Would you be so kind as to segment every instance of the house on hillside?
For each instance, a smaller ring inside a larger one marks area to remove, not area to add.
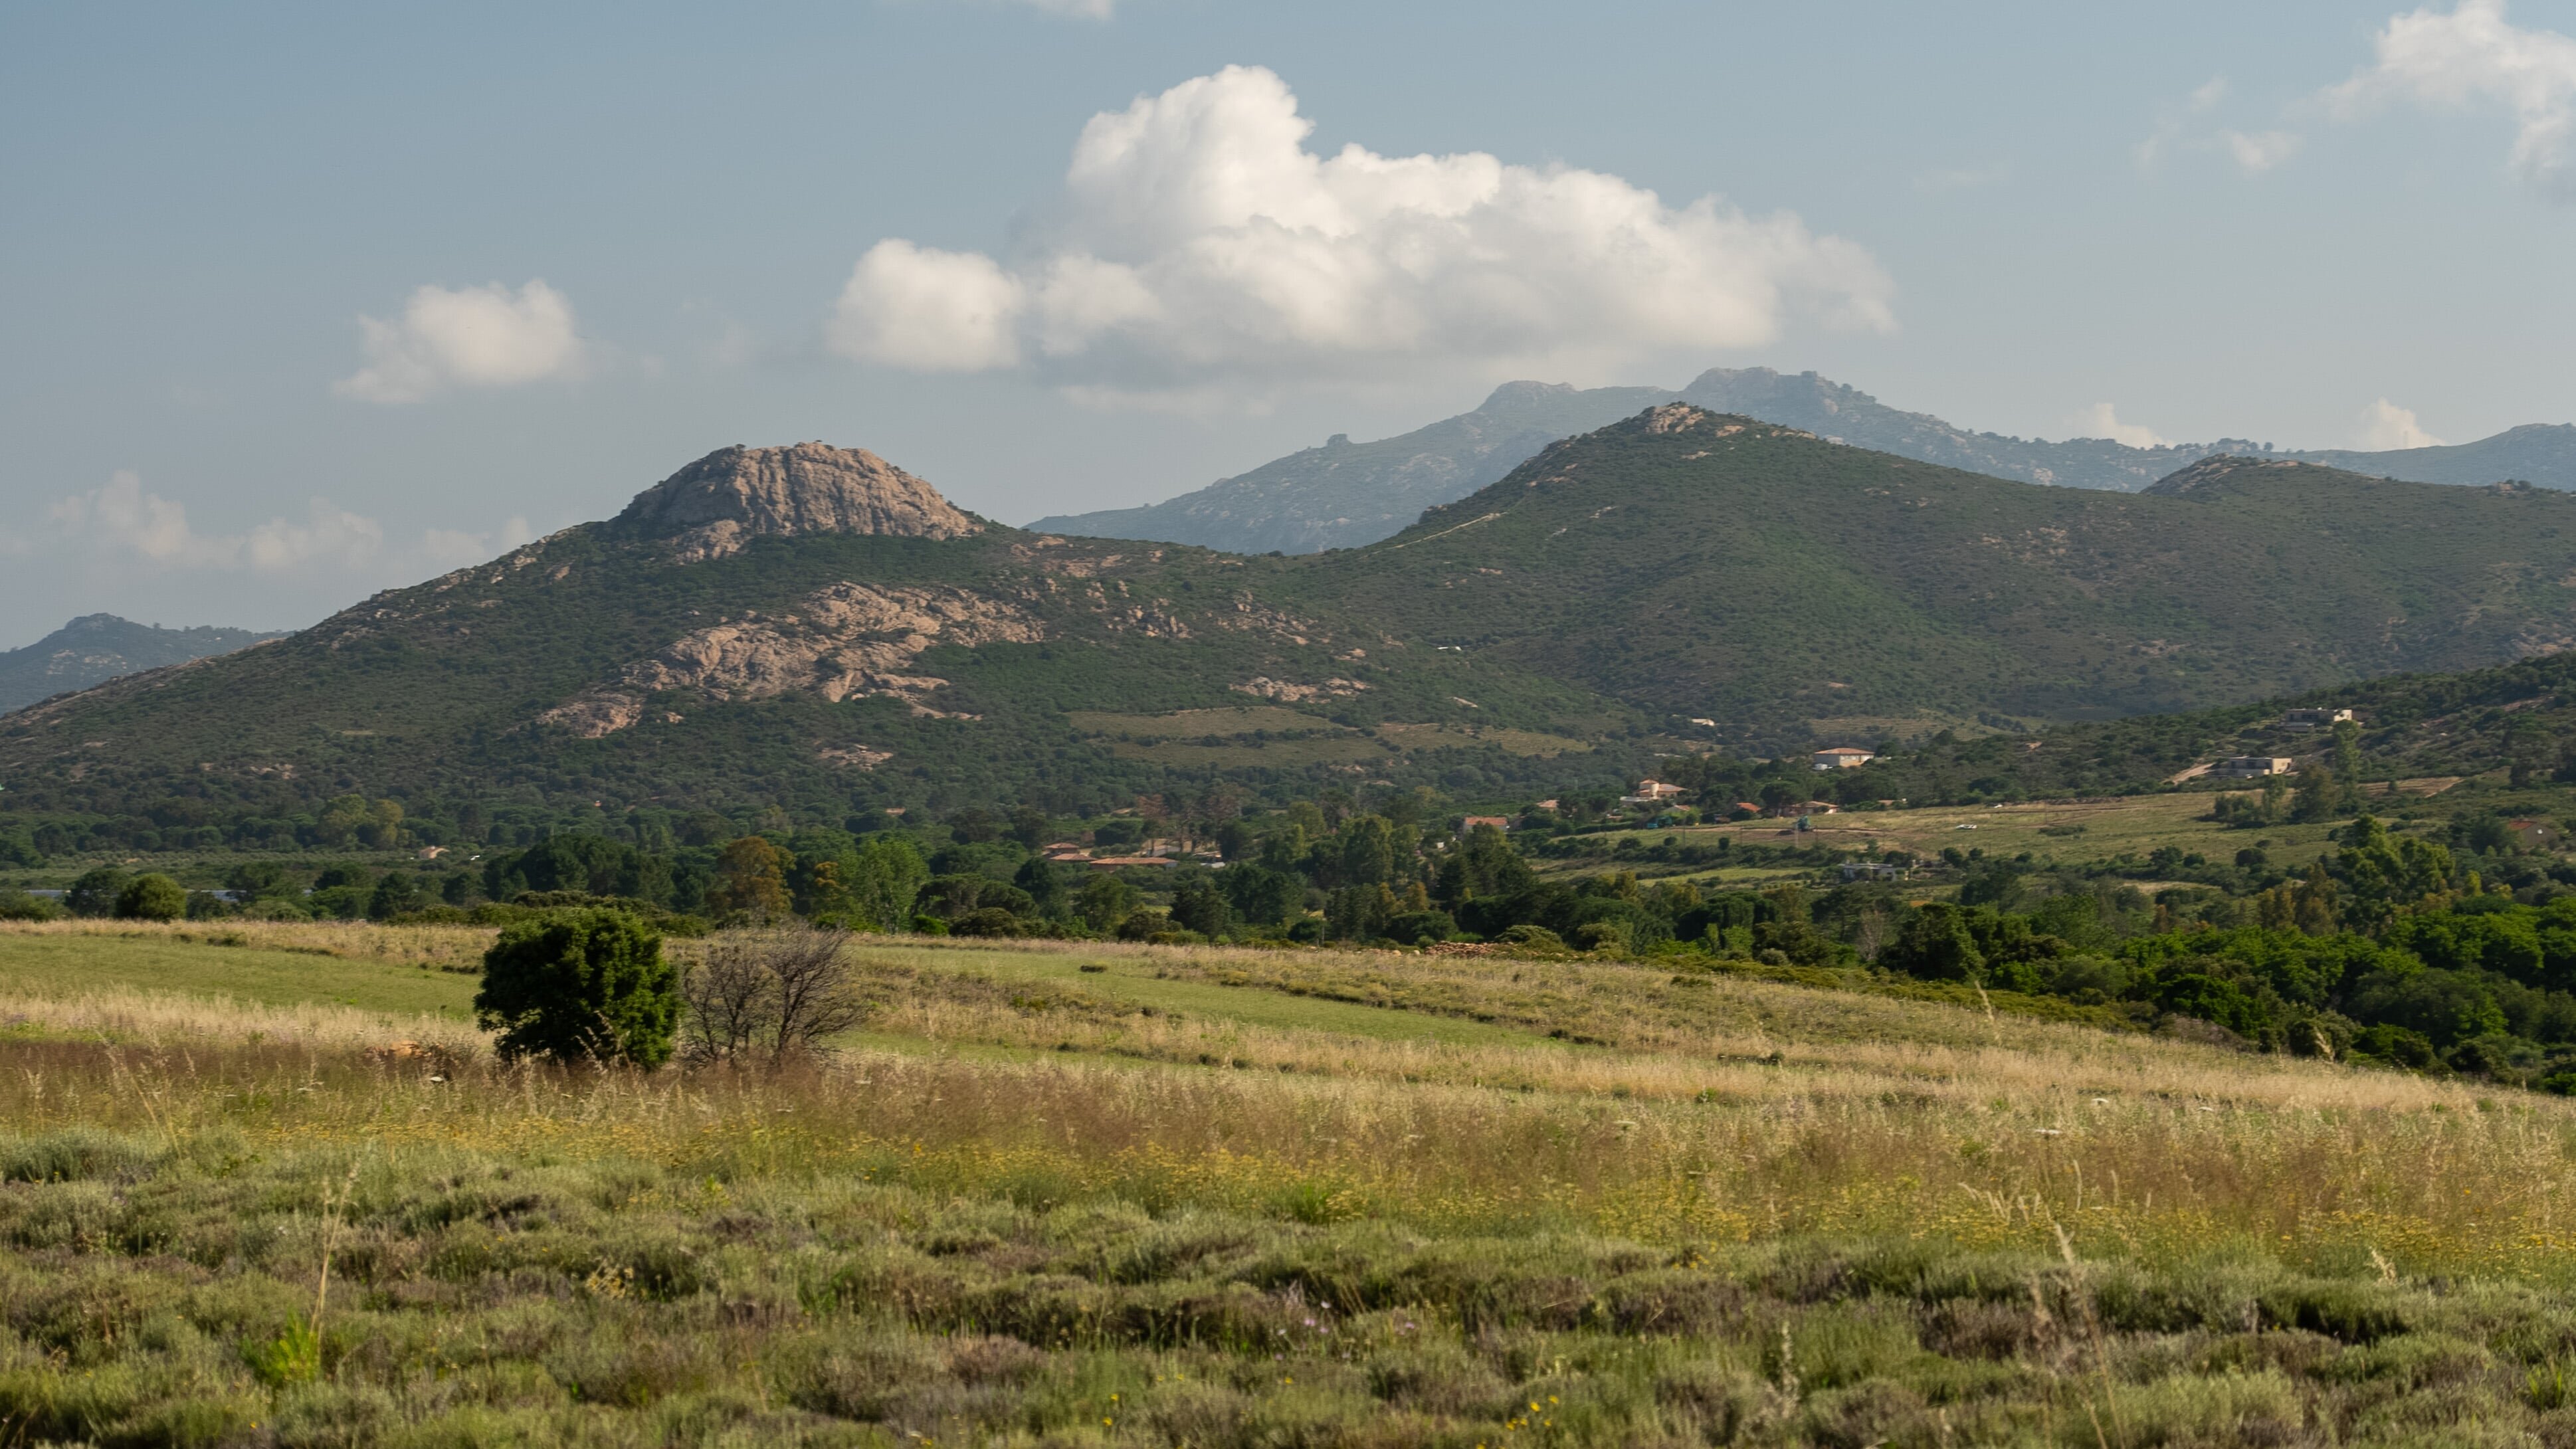
[[[2292,773],[2296,763],[2291,757],[2244,756],[2224,759],[2212,766],[2210,773],[2216,777],[2241,779],[2259,778]]]
[[[2292,731],[2309,731],[2332,728],[2336,723],[2355,719],[2354,712],[2347,708],[2303,708],[2286,710],[2279,725],[2282,729]]]
[[[1621,803],[1627,805],[1654,805],[1673,800],[1685,793],[1681,787],[1651,779],[1641,782],[1635,793],[1621,797]]]
[[[1845,884],[1866,881],[1894,882],[1901,879],[1904,873],[1902,867],[1889,862],[1851,861],[1840,865],[1840,879]]]
[[[1480,826],[1489,826],[1498,831],[1510,831],[1513,827],[1509,816],[1467,816],[1462,819],[1459,829],[1461,835],[1469,833]]]
[[[1812,767],[1819,772],[1861,767],[1874,760],[1876,756],[1874,751],[1852,747],[1834,747],[1815,752],[1811,758]]]

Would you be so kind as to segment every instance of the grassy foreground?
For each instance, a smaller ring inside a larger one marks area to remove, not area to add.
[[[2076,1445],[2576,1442],[2569,1104],[1912,1001],[1599,964],[1134,947],[1025,950],[906,943],[860,951],[872,1019],[833,1063],[777,1076],[504,1069],[457,1016],[334,1004],[387,973],[471,988],[436,966],[472,941],[349,935],[216,943],[104,932],[0,933],[0,1444],[321,1444]],[[302,1004],[212,999],[215,965],[267,950],[306,963]]]

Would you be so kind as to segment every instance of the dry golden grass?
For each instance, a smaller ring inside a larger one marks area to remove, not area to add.
[[[303,951],[348,959],[459,970],[478,969],[481,956],[497,936],[497,928],[447,925],[389,926],[360,921],[279,922],[239,920],[158,923],[148,921],[81,918],[43,922],[0,922],[0,938],[11,936],[102,938],[174,944],[215,943],[282,951]]]

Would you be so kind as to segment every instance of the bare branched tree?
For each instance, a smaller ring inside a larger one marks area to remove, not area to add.
[[[741,1062],[757,1058],[775,1064],[815,1048],[825,1039],[859,1024],[866,1007],[854,989],[845,930],[729,931],[712,940],[702,960],[683,975],[684,1050],[696,1060]]]
[[[775,1015],[773,981],[763,962],[761,942],[749,932],[727,932],[711,940],[704,959],[685,968],[680,985],[684,1008],[681,1051],[690,1059],[704,1061],[740,1061],[768,1036],[768,1024]]]
[[[771,1059],[776,1062],[812,1049],[823,1040],[855,1027],[864,1015],[865,1005],[854,990],[846,948],[850,933],[840,929],[806,929],[771,937],[764,958],[775,1008],[768,1044]]]

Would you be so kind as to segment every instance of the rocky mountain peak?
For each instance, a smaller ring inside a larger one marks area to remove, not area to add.
[[[951,505],[927,482],[862,449],[840,449],[817,441],[779,447],[726,447],[706,456],[638,495],[614,522],[622,532],[673,539],[681,562],[720,557],[739,551],[748,537],[764,534],[854,533],[949,539],[981,532],[984,523]]]

